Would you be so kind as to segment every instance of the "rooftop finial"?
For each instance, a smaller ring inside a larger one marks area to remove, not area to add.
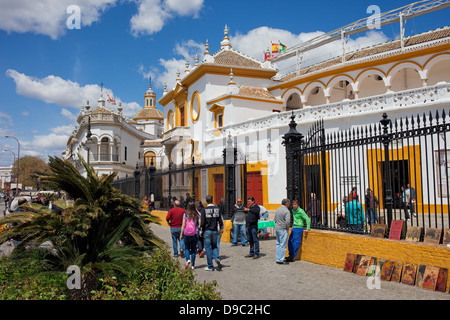
[[[229,40],[228,35],[229,31],[227,26],[226,24],[224,31],[224,37],[222,42],[221,43],[221,48],[225,49],[223,50],[228,50],[232,48],[231,44]]]

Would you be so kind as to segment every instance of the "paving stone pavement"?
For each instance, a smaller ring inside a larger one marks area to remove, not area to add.
[[[397,283],[381,281],[379,289],[369,289],[366,282],[369,278],[346,272],[341,269],[312,263],[305,261],[296,261],[286,265],[279,265],[275,263],[275,256],[276,240],[272,238],[267,240],[260,240],[261,258],[256,260],[244,257],[249,251],[249,247],[236,246],[232,247],[230,243],[220,242],[220,257],[223,267],[221,271],[216,270],[212,272],[203,270],[206,266],[206,258],[196,257],[196,280],[209,282],[216,281],[223,300],[354,300],[450,300],[450,293],[437,292]],[[172,242],[169,227],[153,224],[150,229],[167,244],[172,253]],[[185,258],[178,257],[179,261],[184,265]]]

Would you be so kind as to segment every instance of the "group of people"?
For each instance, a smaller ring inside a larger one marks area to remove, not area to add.
[[[220,241],[224,228],[222,212],[218,205],[213,204],[213,196],[209,195],[206,198],[207,207],[203,207],[200,201],[188,203],[186,209],[182,208],[180,200],[174,201],[174,207],[168,211],[166,218],[171,230],[174,257],[184,256],[186,260],[185,267],[194,269],[197,252],[201,258],[203,252],[206,252],[207,262],[206,271],[219,270],[223,267],[219,255]],[[292,215],[289,209],[290,205],[289,200],[284,199],[281,206],[275,214],[276,236],[277,242],[276,257],[276,263],[287,264],[295,259],[301,244],[304,227],[307,232],[310,228],[310,220],[303,209],[299,208],[297,200],[292,203]],[[233,237],[232,246],[237,246],[240,237],[241,246],[249,246],[249,253],[244,257],[254,259],[260,258],[260,251],[258,221],[262,218],[267,218],[268,212],[265,208],[257,204],[253,196],[247,198],[247,206],[244,206],[241,199],[237,199],[231,218],[233,225]],[[285,251],[289,241],[289,256],[285,259]],[[292,230],[288,241],[288,232],[292,225]]]
[[[219,256],[220,239],[224,229],[223,219],[219,207],[214,204],[212,195],[206,196],[207,207],[204,207],[200,201],[194,202],[193,200],[188,202],[185,210],[181,205],[181,203],[178,199],[173,202],[173,207],[167,213],[166,220],[171,229],[172,241],[174,256],[184,255],[186,259],[185,267],[194,269],[197,252],[201,258],[206,251],[207,259],[207,266],[205,270],[210,271],[215,269],[213,260],[216,262],[218,270],[222,268]]]
[[[370,226],[374,223],[378,223],[379,221],[378,215],[379,201],[370,188],[366,188],[365,201],[366,214],[365,215],[363,205],[359,202],[359,196],[357,193],[357,188],[354,186],[348,196],[344,196],[341,203],[338,206],[335,211],[337,219],[336,224],[343,228],[347,227],[351,230],[356,231],[363,231],[366,227],[366,216],[367,214],[367,221]],[[410,217],[409,212],[416,217],[415,207],[416,199],[416,191],[408,182],[407,187],[401,186],[401,207],[404,211],[405,219],[409,221]]]
[[[292,200],[292,209],[290,210],[291,203],[289,199],[283,199],[280,207],[275,211],[276,239],[276,263],[283,265],[294,261],[300,248],[302,241],[304,232],[307,234],[310,229],[311,220],[303,209],[299,207],[299,204],[297,200]],[[288,248],[288,257],[286,257],[286,245]],[[292,227],[290,234],[288,230]]]

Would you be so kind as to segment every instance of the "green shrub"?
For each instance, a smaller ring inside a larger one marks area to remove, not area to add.
[[[138,262],[141,266],[140,270],[127,278],[118,278],[110,276],[106,276],[100,279],[100,288],[94,292],[92,299],[97,300],[217,300],[221,299],[220,293],[216,291],[217,284],[214,280],[212,283],[201,283],[195,280],[195,275],[191,269],[186,269],[180,265],[179,261],[172,258],[167,250],[163,249],[159,249],[154,251],[151,257],[142,259]]]
[[[68,296],[66,285],[67,274],[48,270],[47,266],[34,263],[21,263],[24,261],[17,261],[7,258],[0,258],[0,300],[66,300]]]

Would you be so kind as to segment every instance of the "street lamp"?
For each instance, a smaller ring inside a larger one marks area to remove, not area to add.
[[[16,156],[14,152],[10,150],[3,150],[3,152],[11,152],[13,154],[14,160],[13,164],[14,164],[16,160]]]
[[[86,142],[82,143],[83,148],[87,151],[87,163],[89,167],[90,165],[90,151],[93,144],[93,142],[91,130],[91,119],[89,114],[88,120],[88,124],[86,138]]]
[[[19,164],[20,160],[20,144],[19,140],[15,137],[14,136],[6,135],[5,138],[12,138],[16,140],[18,144],[17,162],[17,169],[16,186],[16,197],[18,194],[19,176],[19,172],[20,168]]]

